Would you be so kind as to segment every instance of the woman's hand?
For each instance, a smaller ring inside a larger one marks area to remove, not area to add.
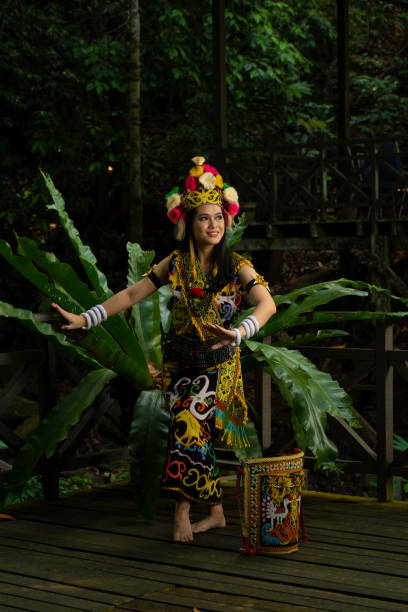
[[[218,338],[219,342],[215,344],[210,347],[214,350],[226,345],[231,345],[236,339],[236,333],[232,330],[228,330],[218,325],[209,323],[205,323],[204,327]]]
[[[87,323],[82,315],[77,315],[69,312],[65,310],[55,303],[51,303],[51,307],[58,311],[61,316],[69,323],[61,326],[61,330],[66,330],[68,331],[78,329],[83,327]]]

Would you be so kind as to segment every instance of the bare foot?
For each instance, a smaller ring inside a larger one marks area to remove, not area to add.
[[[190,520],[189,516],[190,504],[188,501],[181,500],[183,501],[177,501],[175,510],[174,521],[173,540],[179,542],[192,542],[194,537]]]
[[[209,514],[207,517],[197,522],[192,525],[192,533],[201,533],[213,528],[223,528],[226,526],[226,522],[224,514],[222,504],[216,504],[218,505],[211,506]]]

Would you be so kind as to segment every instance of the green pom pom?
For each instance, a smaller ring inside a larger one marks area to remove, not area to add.
[[[179,188],[177,187],[175,187],[165,196],[166,200],[172,195],[177,193],[178,195],[179,191]]]

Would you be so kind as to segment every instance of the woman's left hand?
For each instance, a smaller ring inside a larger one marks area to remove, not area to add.
[[[231,345],[236,339],[236,335],[234,331],[226,329],[218,325],[209,323],[204,324],[205,329],[211,332],[217,337],[219,341],[211,347],[214,350],[226,345]]]

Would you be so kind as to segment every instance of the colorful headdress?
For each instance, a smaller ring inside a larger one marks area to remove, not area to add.
[[[198,156],[191,158],[195,166],[189,170],[189,174],[185,180],[185,191],[180,195],[178,186],[166,195],[166,200],[167,214],[172,223],[176,224],[176,237],[179,241],[184,237],[185,227],[186,212],[203,204],[215,204],[220,206],[225,214],[227,226],[231,225],[232,219],[239,211],[238,195],[235,189],[224,183],[222,177],[214,167],[206,163],[205,157]]]

